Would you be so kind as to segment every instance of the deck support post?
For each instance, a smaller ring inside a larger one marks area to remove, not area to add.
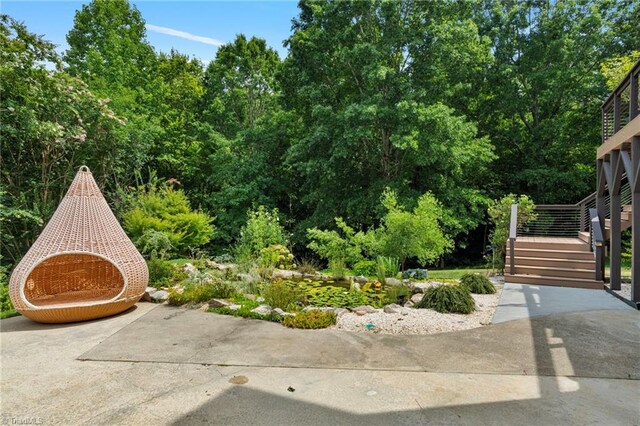
[[[618,175],[620,154],[618,150],[611,151],[610,163],[613,170],[610,176],[611,182],[609,182],[610,202],[610,284],[611,290],[620,290],[621,286],[621,254],[622,250],[621,237],[621,208],[620,183],[621,177]]]
[[[640,304],[640,177],[637,172],[640,168],[640,137],[636,136],[632,140],[631,145],[632,167],[636,172],[633,178],[634,182],[630,182],[632,190],[632,260],[631,264],[632,274],[632,279],[631,300],[637,304]]]

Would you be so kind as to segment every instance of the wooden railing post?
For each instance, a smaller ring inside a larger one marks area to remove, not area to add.
[[[629,119],[629,123],[637,116],[639,112],[638,97],[638,90],[639,90],[638,86],[640,77],[640,73],[634,74],[632,73],[630,77],[630,98]]]
[[[510,255],[509,264],[509,270],[511,275],[515,275],[515,243],[517,236],[517,226],[518,204],[512,204],[511,209],[509,240]]]
[[[595,253],[595,281],[604,281],[604,242],[603,229],[601,219],[597,209],[590,209],[592,244],[593,249]]]

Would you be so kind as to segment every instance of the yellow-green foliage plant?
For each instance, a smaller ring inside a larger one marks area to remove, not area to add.
[[[170,244],[163,243],[162,251],[174,250],[178,254],[185,254],[189,251],[207,244],[214,235],[215,229],[213,224],[214,218],[203,212],[193,211],[186,196],[182,190],[176,190],[168,186],[157,190],[153,189],[137,195],[134,199],[132,208],[124,213],[124,226],[132,240],[142,249],[149,251],[144,245],[149,243],[149,235],[152,231],[164,234]]]
[[[284,325],[291,328],[310,329],[318,329],[330,327],[335,324],[337,319],[335,313],[331,311],[324,312],[316,309],[305,312],[300,312],[293,316],[287,316],[283,318],[282,323]]]

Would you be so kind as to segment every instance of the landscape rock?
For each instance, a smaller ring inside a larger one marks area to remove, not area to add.
[[[285,270],[275,269],[272,275],[272,278],[277,279],[285,279],[302,278],[302,274],[301,273],[296,271]]]
[[[153,287],[147,287],[143,296],[141,300],[145,302],[152,302],[150,295],[156,291],[157,291],[157,289]]]
[[[355,311],[356,315],[361,316],[363,316],[367,314],[367,312],[363,310],[357,310]]]
[[[223,299],[214,299],[216,298],[212,299],[208,302],[210,308],[215,308],[228,307],[232,304],[231,303]]]
[[[404,304],[404,308],[413,308],[414,304],[415,303],[410,300],[408,301]]]
[[[356,276],[352,278],[354,279],[354,281],[358,283],[363,284],[368,282],[368,279],[366,277],[362,276]]]
[[[391,304],[384,306],[383,310],[385,313],[394,314],[400,313],[403,311],[403,307],[399,305],[395,304]]]
[[[385,284],[389,286],[399,286],[404,284],[402,281],[395,278],[386,278],[385,280]]]
[[[150,298],[155,302],[162,302],[168,299],[169,293],[166,291],[162,290],[158,290],[150,294]]]
[[[237,270],[238,269],[238,265],[234,264],[224,264],[215,262],[211,262],[213,263],[213,266],[212,267],[221,271],[233,270]]]
[[[234,310],[239,310],[241,307],[241,305],[234,304],[230,304],[228,307],[228,309],[232,310],[236,311]]]
[[[412,296],[410,301],[414,303],[415,304],[422,300],[423,296],[423,294],[418,293],[413,295]]]
[[[252,310],[250,311],[256,313],[263,315],[268,315],[272,313],[272,310],[270,306],[268,305],[263,304]]]
[[[416,283],[412,285],[412,290],[414,294],[419,293],[423,293],[430,287],[432,287],[432,284],[424,283]]]
[[[198,270],[193,264],[189,263],[185,263],[183,267],[184,272],[185,272],[190,275],[193,275],[199,272]]]
[[[280,308],[275,308],[272,312],[281,316],[295,316],[295,314],[286,312]]]
[[[359,306],[352,309],[354,312],[361,311],[365,312],[366,313],[373,313],[377,312],[376,309],[371,306],[367,305],[362,305],[364,306]]]
[[[349,310],[344,308],[333,308],[334,314],[335,312],[336,317],[339,317],[349,312]]]
[[[304,308],[303,307],[302,312],[308,312],[314,310],[319,310],[319,308],[314,306],[308,306]]]

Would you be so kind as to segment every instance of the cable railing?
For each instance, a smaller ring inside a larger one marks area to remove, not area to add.
[[[590,214],[590,210],[596,208],[596,193],[592,193],[576,204],[564,205],[537,205],[535,209],[535,218],[523,225],[519,225],[517,229],[517,236],[537,236],[560,237],[577,237],[579,232],[585,232],[590,230],[592,218]],[[621,207],[631,204],[632,192],[631,186],[625,174],[623,177],[623,183],[620,191],[621,203]],[[610,219],[611,215],[611,198],[608,193],[604,198],[604,213],[602,219]]]
[[[603,143],[635,118],[639,114],[640,96],[639,84],[640,76],[640,62],[639,60],[602,105],[602,141]]]

